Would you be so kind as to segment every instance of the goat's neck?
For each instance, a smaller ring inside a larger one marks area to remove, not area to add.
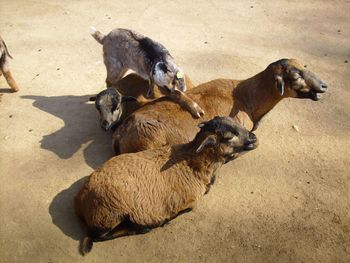
[[[246,80],[240,82],[234,90],[233,93],[235,100],[235,105],[236,110],[244,112],[248,115],[254,126],[260,121],[262,117],[272,109],[282,98],[277,89],[275,85],[275,82],[272,71],[267,68],[267,69],[252,77]]]
[[[200,146],[194,143],[187,144],[186,150],[188,154],[187,157],[187,163],[189,167],[193,172],[194,175],[202,182],[206,185],[210,183],[211,179],[214,175],[216,170],[221,167],[224,162],[223,158],[222,158],[216,153],[214,149],[206,149],[199,153],[196,153],[196,149]]]

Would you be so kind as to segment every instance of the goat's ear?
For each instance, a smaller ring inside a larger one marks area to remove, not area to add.
[[[136,101],[138,100],[134,97],[130,96],[122,96],[122,102],[125,102]]]
[[[93,96],[89,98],[89,101],[96,101],[96,96]]]
[[[276,86],[281,96],[284,94],[284,81],[281,75],[277,75],[275,76]]]
[[[216,137],[213,135],[211,135],[206,138],[205,139],[197,149],[196,152],[197,153],[201,152],[204,148],[216,145],[217,143]]]

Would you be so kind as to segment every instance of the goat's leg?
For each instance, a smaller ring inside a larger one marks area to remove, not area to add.
[[[107,71],[106,84],[107,88],[116,85],[119,80],[124,76],[128,69],[123,67],[123,66],[118,63],[116,64],[106,65]]]
[[[194,101],[190,98],[183,92],[179,90],[175,89],[174,90],[170,92],[169,96],[172,100],[191,113],[194,117],[199,118],[203,115],[205,114],[205,113],[201,107]]]
[[[146,97],[149,98],[154,98],[154,91],[155,85],[151,79],[147,82],[149,83],[149,87]]]
[[[120,149],[119,142],[120,136],[118,135],[113,135],[112,142],[112,149],[114,153],[114,155],[119,155],[120,153]]]
[[[100,240],[97,241],[102,241],[109,240],[125,236],[143,234],[148,233],[152,229],[150,228],[142,226],[129,226],[127,227],[123,227],[119,228],[119,227],[114,229],[107,234]]]
[[[4,60],[1,64],[0,66],[0,70],[4,76],[8,84],[12,90],[13,92],[17,92],[19,89],[16,82],[13,77],[9,67],[8,57],[6,56]]]

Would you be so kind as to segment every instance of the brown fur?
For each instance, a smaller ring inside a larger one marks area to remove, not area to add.
[[[13,76],[9,66],[9,58],[12,58],[8,51],[7,47],[3,39],[0,36],[0,71],[4,76],[8,84],[12,90],[13,92],[17,92],[19,89],[17,84]]]
[[[148,89],[149,83],[136,74],[129,74],[112,87],[100,92],[97,96],[89,98],[94,101],[100,116],[100,120],[101,128],[107,131],[112,127],[116,126],[123,120],[133,112],[148,102],[164,96],[164,94],[173,101],[178,104],[186,110],[190,111],[193,114],[201,110],[196,103],[186,96],[186,94],[178,90],[171,92],[165,89],[162,93],[159,88],[155,89],[155,98],[151,99],[145,97]],[[186,76],[185,81],[189,89],[193,88],[193,84],[188,76]],[[129,100],[125,102],[120,98],[132,97],[137,100]],[[117,95],[114,89],[120,92]],[[112,100],[114,97],[114,103]]]
[[[101,241],[131,234],[143,233],[154,227],[162,225],[185,210],[193,208],[198,200],[208,191],[215,171],[224,163],[238,157],[243,151],[255,149],[256,136],[235,123],[229,118],[216,117],[215,119],[203,124],[201,130],[192,142],[184,144],[147,150],[142,152],[120,155],[109,160],[93,173],[75,198],[75,208],[77,214],[88,228],[87,237],[83,239],[81,251],[84,254],[90,251],[92,246],[92,241]]]
[[[120,80],[117,84],[113,86],[115,88],[123,95],[131,96],[137,99],[137,102],[125,104],[123,108],[123,112],[125,109],[125,114],[123,114],[123,118],[127,117],[134,111],[144,105],[144,104],[159,98],[166,96],[186,110],[190,112],[194,116],[201,117],[197,115],[198,111],[202,116],[204,113],[197,103],[190,98],[183,92],[176,89],[171,92],[166,89],[157,87],[154,91],[154,98],[147,98],[147,94],[149,86],[149,82],[143,79],[136,74],[130,74]],[[188,90],[191,90],[194,86],[190,78],[185,74],[185,82]]]
[[[127,75],[123,78],[117,82],[117,84],[112,86],[115,88],[123,95],[131,96],[137,99],[138,101],[146,103],[147,102],[152,101],[156,99],[164,96],[164,94],[158,90],[158,87],[155,91],[155,97],[153,98],[147,98],[147,92],[149,87],[149,83],[148,81],[143,79],[135,73],[130,73],[132,74]],[[193,82],[191,80],[188,75],[185,75],[185,81],[186,85],[189,90],[193,88],[194,86]]]
[[[255,130],[262,117],[266,114],[281,100],[286,97],[305,98],[305,97],[314,99],[315,92],[324,92],[327,86],[313,74],[305,69],[300,63],[295,60],[280,60],[269,65],[265,70],[254,76],[246,80],[217,79],[200,85],[185,93],[187,96],[198,103],[206,113],[201,120],[195,119],[185,111],[181,110],[180,106],[173,103],[164,97],[146,104],[131,115],[118,127],[113,136],[113,147],[117,153],[135,152],[158,147],[170,144],[171,145],[190,141],[198,131],[197,126],[200,121],[210,119],[217,115],[225,116],[227,115],[231,116],[249,130]],[[299,70],[303,78],[297,80],[297,86],[294,80],[290,80],[295,70]],[[277,77],[283,81],[284,89],[282,96],[277,86]]]

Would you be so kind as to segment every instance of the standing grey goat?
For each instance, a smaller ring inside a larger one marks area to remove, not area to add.
[[[113,29],[108,35],[104,35],[93,27],[91,27],[91,34],[99,43],[103,45],[104,61],[107,71],[106,83],[108,88],[114,85],[121,79],[128,69],[135,71],[142,78],[150,81],[150,86],[146,97],[153,97],[154,93],[154,84],[161,88],[165,88],[171,91],[175,89],[185,92],[186,86],[183,72],[177,65],[167,49],[161,44],[141,34],[131,30],[125,29]]]

